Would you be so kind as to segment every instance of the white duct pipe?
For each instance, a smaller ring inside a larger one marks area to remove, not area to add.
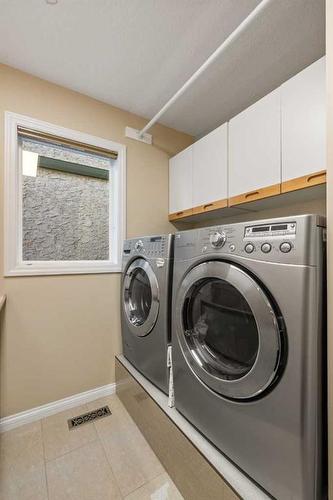
[[[167,102],[161,109],[147,124],[138,134],[139,138],[153,126],[159,119],[174,103],[178,98],[182,96],[185,92],[201,75],[221,54],[250,24],[272,0],[262,0],[258,5],[239,25],[210,56],[188,80],[184,84]]]

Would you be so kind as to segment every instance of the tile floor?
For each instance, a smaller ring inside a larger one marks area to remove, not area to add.
[[[137,427],[116,395],[113,395],[46,418],[1,434],[0,439],[0,500],[129,500],[179,500],[183,498]],[[105,405],[109,405],[112,415],[74,430],[68,431],[67,419]]]

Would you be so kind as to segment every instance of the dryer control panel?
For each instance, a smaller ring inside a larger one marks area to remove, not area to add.
[[[273,237],[288,237],[296,235],[296,222],[289,222],[287,223],[279,223],[259,225],[250,225],[245,227],[245,231],[244,238],[254,238],[256,239],[261,238],[265,239]]]
[[[225,224],[220,224],[209,227],[200,228],[176,233],[174,255],[176,260],[184,260],[198,258],[205,259],[211,256],[220,258],[235,259],[242,259],[289,264],[314,265],[317,261],[318,252],[321,252],[321,244],[319,244],[318,232],[324,234],[325,221],[320,215],[302,215],[288,216],[281,218]]]
[[[265,254],[269,254],[273,250],[275,250],[286,254],[293,250],[296,233],[296,229],[297,225],[296,222],[288,222],[284,223],[278,222],[279,223],[265,224],[258,224],[245,226],[244,233],[244,242],[245,240],[244,250],[247,254],[251,254],[256,251],[256,250]]]

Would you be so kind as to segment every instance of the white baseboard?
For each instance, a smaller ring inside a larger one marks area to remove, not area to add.
[[[0,419],[0,433],[4,432],[23,425],[77,406],[115,393],[116,387],[116,383],[109,384],[99,387],[56,401],[25,411],[6,417]]]

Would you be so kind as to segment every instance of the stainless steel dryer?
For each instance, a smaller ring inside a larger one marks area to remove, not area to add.
[[[208,439],[270,494],[278,500],[312,500],[322,498],[322,395],[323,391],[322,368],[323,246],[324,220],[314,215],[307,215],[213,227],[176,233],[173,287],[173,316],[172,333],[175,407],[204,434]]]
[[[123,269],[121,293],[121,313],[123,354],[139,371],[158,387],[167,394],[168,388],[167,359],[167,348],[170,341],[170,318],[169,314],[171,299],[171,278],[173,255],[173,235],[159,235],[125,240],[123,248]]]

